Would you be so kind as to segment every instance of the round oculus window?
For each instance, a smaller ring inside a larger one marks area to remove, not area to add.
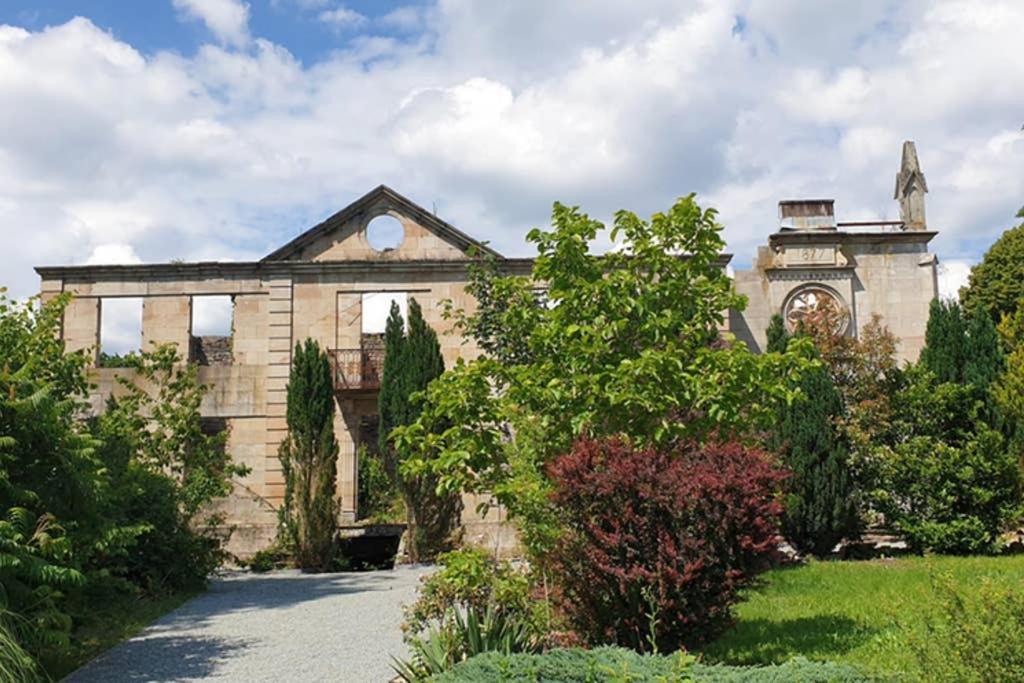
[[[399,247],[404,239],[404,228],[400,221],[394,217],[386,214],[371,219],[367,225],[365,233],[367,241],[375,250],[383,252],[393,250]]]
[[[828,324],[833,334],[841,335],[847,332],[850,322],[849,311],[837,295],[830,289],[817,285],[808,285],[798,289],[790,295],[783,309],[783,314],[787,328],[792,332],[807,323]]]

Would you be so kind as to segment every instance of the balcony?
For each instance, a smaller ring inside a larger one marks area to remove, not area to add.
[[[359,348],[355,349],[339,349],[329,350],[329,356],[331,365],[335,391],[342,394],[371,393],[379,390],[380,385],[384,354],[383,348]]]

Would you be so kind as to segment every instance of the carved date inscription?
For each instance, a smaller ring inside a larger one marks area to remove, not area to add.
[[[787,247],[785,251],[785,263],[789,266],[822,265],[835,265],[836,261],[836,246],[807,245],[805,246]]]

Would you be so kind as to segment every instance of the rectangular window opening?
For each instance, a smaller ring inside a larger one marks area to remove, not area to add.
[[[388,317],[393,303],[398,305],[403,322],[407,322],[408,302],[408,295],[404,292],[375,292],[362,294],[362,325],[361,334],[366,335],[383,335],[385,331]]]
[[[99,367],[125,367],[127,357],[140,351],[142,343],[142,317],[143,299],[139,297],[109,297],[100,299],[100,332]]]
[[[192,301],[191,339],[190,360],[200,365],[231,365],[233,361],[233,323],[234,301],[232,296],[222,295],[193,296]]]

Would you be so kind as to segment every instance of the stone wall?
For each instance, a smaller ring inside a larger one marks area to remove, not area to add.
[[[854,234],[835,231],[803,235],[796,233],[772,235],[769,246],[760,248],[752,269],[735,272],[736,291],[748,297],[745,311],[729,311],[729,330],[756,351],[763,351],[766,343],[765,333],[772,315],[781,314],[789,298],[803,287],[820,286],[831,291],[851,315],[849,333],[855,335],[877,314],[886,327],[899,338],[898,357],[903,362],[915,361],[923,345],[930,303],[937,295],[937,260],[926,248],[934,232],[903,232]]]
[[[191,336],[191,343],[190,360],[200,365],[207,366],[224,366],[233,364],[232,338],[228,336]]]

